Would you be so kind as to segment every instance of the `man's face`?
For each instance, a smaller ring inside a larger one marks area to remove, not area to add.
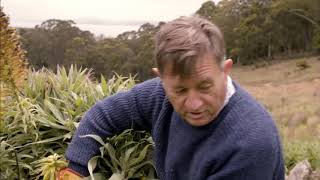
[[[210,123],[217,115],[219,111],[222,107],[225,99],[226,92],[227,78],[227,74],[231,68],[231,66],[227,66],[224,64],[222,68],[218,66],[212,56],[204,56],[198,60],[191,75],[186,78],[182,78],[178,75],[172,75],[169,71],[171,70],[165,70],[161,77],[165,91],[168,97],[176,112],[188,123],[193,126],[203,126]]]

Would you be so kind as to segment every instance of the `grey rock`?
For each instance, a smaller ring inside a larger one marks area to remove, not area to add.
[[[320,180],[320,170],[316,171],[313,171],[311,175],[310,176],[309,180]]]
[[[287,180],[309,180],[310,176],[312,172],[311,166],[308,160],[304,160],[300,162],[290,171],[290,172]]]

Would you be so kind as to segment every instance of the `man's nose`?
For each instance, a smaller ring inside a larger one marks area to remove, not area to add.
[[[203,104],[203,102],[198,94],[194,92],[192,92],[188,94],[186,98],[185,104],[186,108],[190,111],[196,111],[200,109]]]

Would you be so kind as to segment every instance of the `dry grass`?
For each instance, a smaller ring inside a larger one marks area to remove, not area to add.
[[[232,78],[237,81],[263,104],[264,104],[276,120],[279,127],[285,139],[299,139],[303,140],[320,139],[320,62],[319,57],[312,57],[278,62],[262,68],[254,68],[256,66],[234,67],[232,75]],[[305,61],[310,67],[302,70],[296,65],[303,61]]]

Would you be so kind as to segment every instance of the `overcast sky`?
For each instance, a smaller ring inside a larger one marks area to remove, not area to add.
[[[11,26],[18,27],[32,27],[44,21],[52,18],[65,20],[69,19],[74,20],[79,28],[85,30],[89,30],[97,35],[101,34],[112,37],[129,30],[136,30],[144,23],[148,22],[156,24],[160,21],[168,21],[176,18],[180,16],[187,16],[192,14],[201,7],[201,4],[208,0],[0,0],[2,8],[4,6],[4,12],[9,15]],[[216,2],[219,0],[213,0]]]

